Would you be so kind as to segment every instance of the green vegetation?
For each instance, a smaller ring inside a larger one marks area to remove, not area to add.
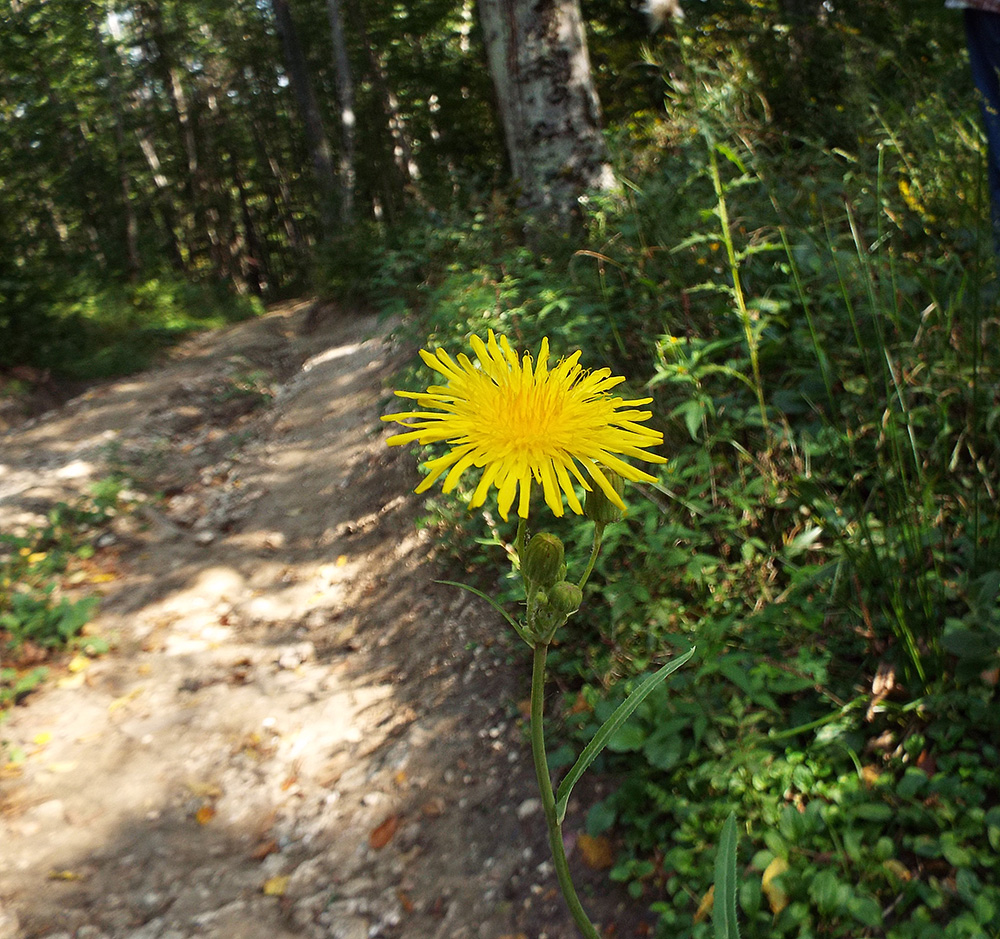
[[[346,3],[347,57],[356,78],[357,153],[352,173],[312,175],[325,131],[300,115],[268,3],[87,3],[16,4],[0,46],[0,109],[13,130],[0,140],[0,367],[27,365],[81,378],[140,366],[174,334],[259,311],[259,300],[300,288],[309,269],[319,290],[405,316],[400,328],[415,345],[455,349],[492,327],[526,350],[548,336],[554,353],[583,349],[585,364],[627,375],[635,395],[652,394],[669,461],[657,486],[633,486],[627,520],[611,529],[581,610],[547,660],[564,692],[560,732],[575,752],[650,668],[698,643],[697,659],[646,700],[594,765],[618,785],[587,817],[591,834],[608,833],[619,848],[612,876],[659,913],[664,938],[708,937],[704,905],[726,817],[739,823],[738,912],[746,936],[923,939],[1000,936],[1000,416],[996,263],[990,242],[980,120],[962,52],[961,22],[937,0],[840,4],[784,0],[691,0],[684,24],[651,34],[633,2],[585,3],[593,70],[623,191],[589,198],[587,234],[526,229],[513,191],[506,191],[481,36],[467,3]],[[57,588],[77,547],[61,539],[77,522],[57,522],[22,542],[5,541],[0,597],[5,645],[74,643],[89,609]],[[494,571],[513,527],[469,515],[457,500],[434,496],[426,515],[469,573]],[[341,126],[327,3],[297,1],[302,61],[329,129]],[[26,693],[40,675],[30,667],[2,672],[0,706]],[[329,203],[353,179],[354,222],[330,226]],[[266,398],[267,380],[248,369],[226,393]],[[570,545],[584,544],[573,517],[551,527]]]
[[[608,365],[654,395],[670,461],[658,487],[632,487],[630,516],[609,538],[582,610],[549,658],[565,689],[562,760],[589,738],[647,669],[698,642],[698,660],[648,697],[598,762],[619,785],[587,818],[590,834],[610,833],[621,847],[611,875],[659,913],[663,937],[708,937],[713,926],[698,908],[713,879],[715,847],[731,810],[741,822],[739,908],[745,935],[922,938],[1000,935],[1000,715],[996,700],[1000,661],[1000,444],[993,259],[986,232],[976,116],[958,56],[914,59],[907,30],[864,71],[873,49],[859,34],[844,33],[844,99],[817,102],[794,134],[769,120],[751,56],[765,53],[736,42],[735,19],[726,30],[694,29],[647,52],[646,65],[662,69],[667,91],[666,111],[636,116],[616,149],[630,155],[625,196],[592,205],[590,242],[539,252],[509,245],[498,213],[401,241],[379,256],[380,299],[423,311],[403,328],[425,347],[460,348],[469,333],[496,328],[527,349],[547,334],[556,350],[582,349],[591,367]],[[452,542],[467,571],[493,571],[511,528],[489,517],[494,537],[452,501],[435,495],[428,518]],[[576,518],[554,525],[544,524],[578,545]],[[879,79],[889,67],[903,78],[887,88]],[[733,43],[724,67],[717,56],[722,40]]]
[[[94,564],[96,540],[122,506],[122,481],[109,478],[93,485],[90,496],[74,504],[58,503],[50,511],[45,525],[18,535],[0,533],[0,663],[0,713],[36,688],[47,676],[47,669],[37,663],[68,648],[76,648],[92,656],[108,651],[107,641],[83,633],[99,602],[97,597],[85,594],[85,585],[106,579],[109,575]]]

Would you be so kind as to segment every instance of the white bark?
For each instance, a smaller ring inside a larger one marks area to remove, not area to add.
[[[521,189],[523,205],[537,217],[549,216],[556,223],[567,223],[578,215],[578,198],[587,190],[609,190],[615,185],[601,132],[599,102],[592,80],[590,62],[578,0],[478,0],[490,71],[494,82],[512,172]]]

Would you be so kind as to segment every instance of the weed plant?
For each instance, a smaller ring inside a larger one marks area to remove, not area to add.
[[[90,496],[72,505],[60,501],[49,512],[45,524],[17,534],[0,533],[0,713],[36,688],[47,676],[47,668],[34,664],[45,656],[71,647],[83,648],[89,654],[100,654],[108,649],[105,640],[81,634],[98,605],[98,598],[73,591],[73,570],[91,559],[97,551],[93,543],[122,506],[123,481],[111,477],[94,485]]]
[[[619,787],[588,815],[588,833],[612,835],[620,851],[611,875],[659,913],[663,937],[706,937],[714,845],[731,809],[743,822],[740,909],[749,936],[922,939],[1000,936],[1000,515],[1000,370],[995,265],[988,239],[978,118],[963,64],[941,36],[921,46],[906,23],[876,50],[842,20],[843,97],[822,102],[798,128],[770,118],[769,86],[755,77],[774,50],[741,48],[738,31],[695,27],[646,52],[646,66],[661,69],[667,91],[665,112],[636,117],[615,148],[629,154],[624,195],[592,204],[591,238],[567,261],[510,244],[502,211],[440,227],[382,258],[376,284],[413,313],[404,328],[424,347],[455,347],[492,326],[529,349],[547,334],[555,351],[581,349],[589,367],[610,366],[653,394],[670,459],[656,486],[632,488],[630,514],[601,555],[584,608],[549,660],[564,690],[563,733],[579,746],[623,699],[631,680],[669,652],[698,646],[698,661],[646,700],[601,758],[600,767]],[[436,497],[427,512],[469,574],[512,533],[491,519],[497,538],[484,540],[461,506]],[[566,519],[566,544],[582,542]]]

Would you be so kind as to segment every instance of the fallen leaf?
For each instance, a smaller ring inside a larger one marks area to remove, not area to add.
[[[286,875],[277,875],[267,880],[262,886],[263,895],[283,897],[290,881],[290,876]]]
[[[38,746],[44,746],[51,742],[52,738],[51,732],[40,732],[34,736],[33,743]]]
[[[592,870],[604,870],[610,868],[614,862],[614,853],[611,841],[605,836],[593,837],[584,833],[578,836],[576,844],[580,851],[584,864]]]
[[[415,909],[415,905],[409,895],[401,890],[397,890],[397,897],[403,910],[407,914],[412,914]]]
[[[61,677],[56,683],[59,688],[67,688],[71,689],[81,687],[85,683],[86,677],[85,672],[78,673]]]
[[[77,769],[78,763],[74,761],[65,761],[61,762],[54,762],[46,764],[45,769],[55,774],[63,774],[71,772]]]
[[[780,857],[775,857],[768,865],[763,873],[761,885],[772,912],[777,916],[788,904],[788,896],[782,887],[774,881],[789,870],[788,862]]]
[[[346,565],[348,560],[347,556],[342,554],[337,557],[336,562],[336,567],[342,567]]]
[[[421,813],[427,817],[439,817],[444,814],[446,806],[444,800],[438,796],[425,802],[421,808]]]
[[[394,782],[398,787],[402,787],[406,785],[408,780],[407,773],[402,769],[397,771],[394,777]]]
[[[76,654],[70,661],[67,666],[68,670],[72,673],[77,673],[83,671],[89,667],[91,663],[90,659],[86,655]]]
[[[392,839],[398,828],[400,819],[399,815],[392,815],[387,818],[370,833],[369,838],[369,843],[372,849],[376,850],[380,850],[386,846]]]
[[[708,890],[701,899],[693,919],[694,923],[699,923],[705,920],[714,907],[714,884]]]
[[[144,687],[140,686],[111,702],[108,707],[108,712],[112,713],[123,707],[143,693]]]
[[[254,860],[262,860],[271,854],[275,853],[279,850],[278,845],[275,839],[269,839],[258,844],[251,853],[250,857]]]
[[[212,805],[207,804],[200,807],[195,814],[196,821],[201,825],[207,824],[216,816],[216,810]]]
[[[50,880],[69,881],[79,881],[84,879],[84,875],[71,870],[63,870],[51,869],[46,878]]]

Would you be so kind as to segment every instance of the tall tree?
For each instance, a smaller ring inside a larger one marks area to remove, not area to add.
[[[353,77],[345,39],[341,0],[327,0],[327,6],[333,46],[333,57],[340,111],[341,142],[340,165],[341,191],[340,214],[342,223],[346,229],[353,219],[354,189],[355,183],[355,129],[356,121]]]
[[[335,227],[333,209],[336,199],[336,187],[332,150],[327,135],[305,56],[302,49],[287,0],[271,0],[277,30],[282,43],[289,80],[295,93],[307,138],[317,183],[320,193],[320,209],[325,233],[329,234]]]
[[[614,181],[601,131],[599,102],[593,83],[579,0],[478,0],[490,72],[493,80],[512,173],[520,188],[523,206],[539,221],[550,221],[562,227],[579,217],[578,199],[587,190],[613,188]]]

